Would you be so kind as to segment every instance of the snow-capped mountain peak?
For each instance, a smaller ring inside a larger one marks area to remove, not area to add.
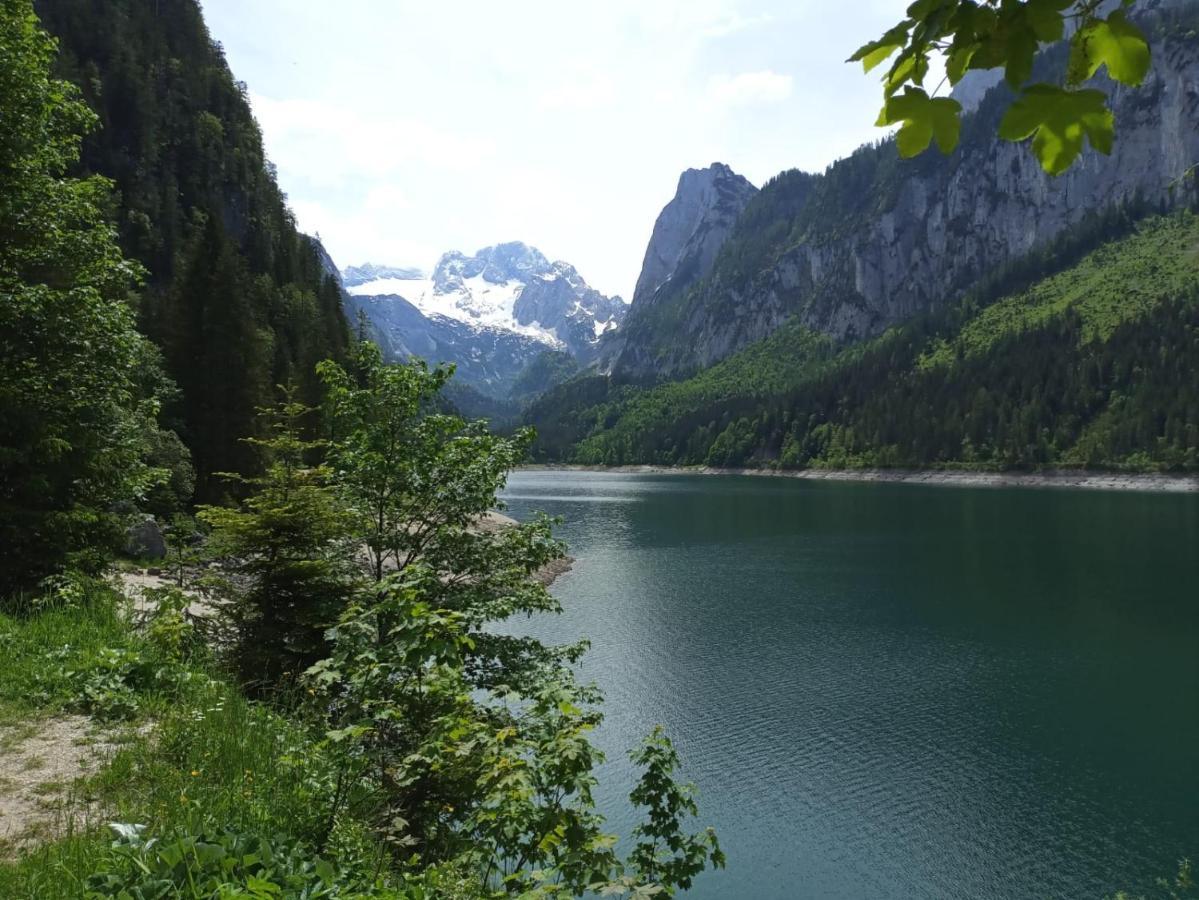
[[[539,250],[517,241],[483,248],[471,257],[455,250],[443,255],[429,278],[418,270],[368,264],[347,270],[346,287],[352,295],[367,297],[401,296],[427,316],[448,318],[477,328],[510,332],[534,339],[549,348],[569,350],[575,356],[588,356],[601,335],[618,326],[627,307],[620,297],[608,297],[591,288],[570,263],[549,261]]]

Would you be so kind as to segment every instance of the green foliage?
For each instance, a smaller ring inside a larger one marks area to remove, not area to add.
[[[326,415],[331,432],[329,455],[343,500],[356,516],[355,534],[364,540],[374,580],[381,580],[386,571],[401,571],[421,557],[438,566],[457,566],[459,554],[472,554],[481,540],[466,529],[495,506],[495,496],[510,469],[523,458],[530,435],[522,433],[509,440],[491,435],[481,423],[467,423],[457,416],[435,412],[435,399],[453,371],[442,367],[430,371],[423,362],[385,366],[376,345],[363,342],[356,351],[350,372],[331,361],[320,364],[319,373],[327,388]]]
[[[157,588],[147,588],[144,592],[146,598],[153,606],[146,625],[145,635],[147,642],[155,651],[157,656],[171,664],[178,664],[203,658],[206,647],[203,641],[204,637],[188,610],[193,598],[178,587],[169,585]]]
[[[65,675],[75,686],[77,703],[81,710],[102,719],[130,719],[138,712],[137,691],[147,686],[152,677],[152,671],[141,654],[130,648],[103,648],[98,654],[83,661],[83,667],[77,670],[67,669]]]
[[[258,896],[234,891],[251,889],[254,878],[286,888],[282,896],[306,896],[294,884],[320,888],[329,868],[316,865],[318,857],[334,858],[333,897],[393,897],[412,900],[441,894],[389,893],[380,887],[380,848],[361,822],[345,814],[329,829],[329,812],[336,771],[306,726],[247,699],[234,687],[212,675],[205,653],[175,654],[171,640],[163,644],[155,634],[156,617],[142,631],[126,613],[125,604],[103,583],[76,579],[63,596],[50,596],[26,617],[0,617],[0,721],[10,724],[81,707],[80,684],[108,687],[115,698],[128,703],[129,731],[108,738],[118,745],[110,763],[86,783],[86,795],[99,801],[110,821],[145,824],[140,840],[113,847],[110,834],[76,819],[73,835],[26,854],[15,865],[0,864],[0,896],[50,900],[104,896],[169,897]],[[227,893],[204,881],[220,877]],[[422,885],[441,873],[413,880]],[[195,845],[216,844],[226,853]],[[164,879],[175,884],[164,892]]]
[[[301,421],[313,411],[289,396],[274,409],[264,411],[263,418],[270,422],[268,437],[248,440],[268,458],[263,476],[230,476],[254,492],[237,509],[209,506],[200,509],[198,517],[212,529],[208,551],[227,561],[221,577],[207,579],[236,628],[236,658],[245,683],[275,685],[285,672],[299,672],[324,656],[327,649],[324,634],[343,609],[352,565],[345,548],[350,515],[340,504],[330,482],[332,471],[324,465],[310,465],[305,458],[324,446],[322,442],[306,441],[300,435]]]
[[[1140,30],[1128,22],[1123,9],[1112,12],[1106,19],[1094,18],[1084,23],[1071,43],[1071,54],[1068,76],[1069,83],[1077,84],[1095,75],[1105,65],[1110,78],[1125,85],[1140,85],[1149,70],[1151,61],[1149,49]]]
[[[88,899],[151,900],[170,898],[269,900],[286,896],[310,899],[383,896],[356,890],[343,882],[336,868],[327,860],[314,855],[311,849],[282,836],[272,841],[261,836],[225,831],[143,839],[144,825],[116,824],[110,826],[116,834],[110,853],[103,857],[87,882]]]
[[[671,741],[657,725],[639,749],[631,752],[629,757],[645,771],[629,798],[635,805],[647,808],[647,821],[635,827],[634,836],[637,842],[629,860],[642,884],[661,884],[666,895],[673,895],[676,888],[689,889],[695,876],[709,866],[724,867],[725,859],[713,830],[687,836],[682,830],[683,817],[698,815],[691,785],[679,785],[672,776],[680,761]]]
[[[631,461],[671,464],[704,459],[711,439],[702,439],[703,449],[676,438],[687,429],[702,430],[712,423],[712,409],[756,404],[760,399],[786,390],[834,354],[832,341],[802,327],[785,326],[765,340],[684,381],[663,383],[648,389],[608,384],[606,380],[587,378],[565,384],[530,406],[525,419],[538,430],[533,450],[534,458],[543,461],[563,458],[572,445],[579,444],[574,460],[591,464],[616,464]]]
[[[564,552],[547,519],[498,527],[490,517],[508,470],[523,457],[531,435],[501,438],[445,412],[440,392],[451,373],[420,364],[385,366],[376,347],[364,343],[346,368],[332,361],[321,364],[330,440],[319,445],[299,437],[297,423],[309,411],[291,399],[274,412],[273,437],[251,440],[272,457],[263,476],[240,479],[250,493],[239,509],[206,507],[200,517],[214,528],[208,546],[231,570],[221,596],[239,624],[238,658],[243,683],[285,685],[301,664],[313,663],[300,683],[309,702],[296,715],[309,726],[290,737],[302,750],[279,752],[276,769],[304,765],[308,805],[286,832],[321,849],[345,842],[346,828],[362,827],[388,850],[371,860],[377,871],[393,872],[409,897],[579,896],[599,888],[667,891],[698,873],[694,851],[649,873],[622,864],[594,806],[595,769],[602,757],[588,739],[600,719],[596,690],[577,684],[572,671],[585,646],[547,647],[533,639],[496,634],[493,625],[515,616],[559,610],[557,602],[535,575]],[[193,662],[182,596],[174,589],[160,596],[160,612],[146,636],[161,658]],[[145,861],[147,886],[193,874],[193,866],[177,867],[186,854]],[[198,806],[195,816],[161,835],[188,848],[214,819]],[[178,758],[194,759],[198,749],[183,724],[164,733],[162,746]],[[262,873],[223,872],[216,850],[202,876],[248,884]],[[670,759],[655,765],[654,790],[671,791]],[[304,455],[325,449],[329,466],[304,466]],[[133,869],[119,867],[113,886],[127,888]],[[223,830],[242,835],[241,826],[218,818]],[[202,756],[219,758],[233,751],[209,747]],[[207,777],[206,767],[193,763],[192,777]],[[285,705],[286,691],[271,697]]]
[[[0,681],[0,711],[11,710],[22,715],[35,711],[56,712],[79,706],[79,682],[100,658],[109,653],[137,647],[120,617],[115,592],[102,582],[72,574],[55,580],[20,615],[0,616],[0,648],[4,661],[4,676]]]
[[[959,141],[961,104],[950,98],[930,98],[923,89],[908,86],[902,95],[888,97],[876,123],[880,127],[903,123],[896,135],[896,144],[901,156],[908,158],[923,152],[935,138],[938,148],[945,154],[955,149]]]
[[[55,45],[38,27],[27,0],[5,0],[0,6],[0,117],[5,123],[0,142],[0,546],[0,597],[32,586],[69,563],[96,571],[114,548],[119,535],[113,505],[145,494],[159,475],[145,463],[147,435],[155,430],[153,398],[140,394],[137,374],[147,356],[127,302],[140,270],[123,258],[105,216],[110,184],[103,179],[63,177],[78,158],[80,137],[95,121],[71,86],[48,76]]]
[[[163,473],[163,478],[149,489],[141,505],[158,519],[168,519],[187,508],[195,491],[196,480],[190,452],[174,431],[153,428],[147,435],[148,445],[145,457],[146,464]]]
[[[411,569],[404,577],[388,576],[365,605],[351,608],[338,627],[335,654],[309,672],[323,700],[340,710],[326,739],[343,754],[348,780],[370,782],[377,805],[373,814],[391,843],[427,863],[467,858],[478,873],[480,891],[494,887],[533,889],[539,871],[551,866],[570,883],[569,896],[606,874],[612,864],[611,841],[599,832],[600,820],[591,809],[592,768],[599,755],[585,740],[599,715],[578,704],[588,693],[572,687],[566,669],[547,670],[535,685],[526,673],[524,691],[509,696],[506,690],[484,697],[468,675],[466,658],[474,643],[466,632],[467,616],[423,603],[425,574]]]
[[[1107,107],[1105,95],[1097,90],[1070,91],[1046,84],[1036,84],[1027,88],[1011,106],[1000,125],[999,136],[1015,142],[1032,137],[1032,149],[1046,171],[1054,175],[1060,174],[1069,168],[1082,150],[1084,136],[1091,146],[1105,154],[1110,154],[1114,133],[1114,115]]]
[[[858,49],[849,61],[861,61],[866,73],[895,56],[883,79],[884,106],[877,123],[880,127],[903,122],[896,141],[900,156],[911,157],[923,152],[934,137],[944,154],[958,146],[961,106],[948,98],[930,98],[922,88],[933,54],[944,54],[948,84],[955,85],[970,71],[1003,68],[1008,85],[1019,92],[999,131],[1000,137],[1017,142],[1033,136],[1031,150],[1046,171],[1055,175],[1066,171],[1081,154],[1084,133],[1094,149],[1110,154],[1115,124],[1102,92],[1076,89],[1104,67],[1111,79],[1130,86],[1141,85],[1150,67],[1150,50],[1144,33],[1127,19],[1123,7],[1101,17],[1097,0],[918,0],[907,9],[907,17],[884,35]],[[1064,88],[1046,84],[1026,85],[1033,72],[1034,59],[1041,45],[1062,40],[1067,18],[1075,21]]]
[[[343,357],[349,342],[338,285],[323,267],[318,245],[298,232],[263,150],[262,139],[241,84],[234,81],[219,45],[210,39],[196,0],[171,0],[168,7],[131,0],[113,0],[100,6],[88,0],[58,0],[38,3],[38,13],[61,47],[57,67],[96,112],[99,125],[84,142],[80,170],[109,177],[117,188],[115,215],[121,248],[148,270],[138,318],[140,327],[162,350],[169,373],[182,390],[164,410],[191,453],[199,501],[220,502],[230,485],[214,474],[224,470],[253,475],[259,458],[239,440],[253,431],[257,409],[273,402],[273,385],[297,383],[299,401],[316,406],[321,391],[313,370],[320,359]]]
[[[1186,213],[1174,217],[1150,221],[1120,242],[1100,247],[1067,269],[1038,281],[1027,289],[993,302],[981,309],[958,328],[955,335],[935,344],[935,350],[920,357],[920,368],[951,365],[955,359],[992,353],[996,342],[1008,336],[1033,331],[1072,310],[1078,315],[1081,327],[1080,342],[1106,341],[1122,323],[1151,314],[1163,298],[1181,295],[1194,284],[1199,273],[1199,220]]]

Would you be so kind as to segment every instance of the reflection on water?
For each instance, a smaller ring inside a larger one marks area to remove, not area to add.
[[[583,667],[609,698],[600,742],[609,752],[602,804],[617,831],[631,827],[623,799],[636,777],[623,753],[658,721],[667,725],[699,790],[704,823],[716,825],[729,858],[729,870],[704,877],[690,896],[701,898],[1101,897],[1121,886],[1146,887],[1151,876],[1171,872],[1178,857],[1199,853],[1199,528],[1199,498],[1162,495],[948,488],[572,472],[515,473],[506,497],[517,519],[539,510],[562,517],[576,567],[554,585],[566,613],[510,625],[558,643],[589,636],[593,648]]]

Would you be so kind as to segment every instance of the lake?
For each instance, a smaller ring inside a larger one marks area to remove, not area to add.
[[[552,642],[592,639],[582,673],[606,693],[606,720],[597,740],[608,752],[601,803],[613,830],[627,834],[633,820],[624,801],[637,775],[623,754],[658,722],[666,726],[699,793],[700,823],[717,827],[729,868],[700,877],[689,898],[1100,898],[1120,887],[1148,889],[1154,876],[1174,874],[1180,856],[1199,856],[1199,497],[1161,494],[836,483],[771,479],[529,470],[514,473],[504,496],[517,519],[541,510],[566,520],[559,530],[578,562],[553,588],[566,613],[512,624]]]

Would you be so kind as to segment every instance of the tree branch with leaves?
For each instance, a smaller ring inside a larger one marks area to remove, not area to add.
[[[1104,0],[919,0],[908,7],[907,17],[876,40],[860,47],[850,58],[869,72],[891,59],[883,80],[884,104],[876,124],[882,127],[901,125],[895,139],[901,156],[908,158],[923,152],[933,141],[944,154],[958,146],[963,108],[955,98],[936,96],[942,84],[957,85],[969,72],[1002,69],[1004,79],[1016,95],[999,125],[999,137],[1016,142],[1031,139],[1030,148],[1045,171],[1055,175],[1065,172],[1077,160],[1086,142],[1099,153],[1110,154],[1116,125],[1104,91],[1082,86],[1104,69],[1112,81],[1131,86],[1141,85],[1152,62],[1147,38],[1126,14],[1133,0],[1124,0],[1115,11],[1103,15]],[[1068,62],[1058,85],[1046,82],[1029,83],[1038,49],[1065,38],[1071,25]],[[944,59],[945,76],[930,94],[924,87],[935,57]]]

